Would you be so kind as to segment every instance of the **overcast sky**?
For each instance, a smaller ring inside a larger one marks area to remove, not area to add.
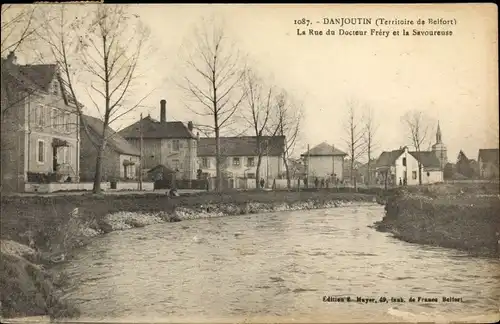
[[[431,118],[440,122],[444,142],[448,147],[448,160],[455,161],[460,148],[471,158],[477,158],[477,149],[498,147],[498,89],[497,14],[495,5],[423,5],[419,6],[343,5],[144,5],[130,7],[151,28],[155,54],[151,59],[155,67],[149,71],[144,93],[153,88],[158,88],[146,101],[148,108],[129,114],[116,127],[125,126],[137,120],[141,112],[159,119],[159,100],[167,99],[167,119],[187,121],[197,118],[184,107],[182,94],[176,89],[175,80],[179,78],[180,59],[178,53],[184,39],[192,34],[192,29],[201,17],[214,14],[225,21],[228,35],[259,69],[272,77],[274,84],[287,90],[303,105],[306,115],[300,147],[313,146],[325,141],[347,151],[344,126],[347,102],[352,99],[373,109],[379,127],[376,139],[377,151],[395,149],[402,145],[410,145],[400,118],[408,110],[416,109],[424,112]],[[373,18],[400,19],[454,19],[457,25],[391,26],[344,26],[343,29],[358,30],[382,29],[391,31],[404,29],[439,30],[452,30],[453,36],[297,36],[297,26],[293,21],[304,17],[313,21],[315,30],[340,29],[339,25],[324,25],[316,23],[324,18],[361,17]]]

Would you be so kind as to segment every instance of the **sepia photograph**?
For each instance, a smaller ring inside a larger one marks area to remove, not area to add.
[[[180,4],[72,2],[1,5],[1,105],[0,322],[11,323],[492,323],[500,321],[500,231],[498,9],[494,3],[456,4]]]

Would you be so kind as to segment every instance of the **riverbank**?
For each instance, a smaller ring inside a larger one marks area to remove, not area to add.
[[[2,317],[8,317],[48,315],[54,318],[78,316],[78,309],[63,302],[61,289],[67,280],[64,275],[51,270],[51,266],[55,263],[67,261],[71,256],[71,251],[75,248],[84,245],[94,237],[110,232],[165,222],[173,222],[191,219],[227,216],[290,210],[300,210],[339,207],[353,204],[374,203],[375,194],[339,192],[332,190],[316,190],[296,192],[280,191],[259,191],[235,192],[218,194],[205,192],[172,198],[167,198],[165,194],[149,195],[119,195],[113,196],[97,195],[15,197],[1,196],[2,214],[1,223],[2,231],[1,266],[4,274],[0,280]]]
[[[407,242],[459,249],[477,255],[499,257],[500,225],[500,200],[498,183],[463,183],[461,184],[440,184],[418,187],[400,188],[387,198],[385,209],[386,213],[382,221],[376,224],[377,230],[391,233],[397,238]]]

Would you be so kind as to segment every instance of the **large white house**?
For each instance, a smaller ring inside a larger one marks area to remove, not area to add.
[[[416,185],[420,183],[419,178],[419,162],[422,167],[421,174],[422,180],[422,184],[429,184],[443,181],[443,170],[447,162],[446,147],[443,143],[440,128],[438,123],[436,135],[436,142],[432,147],[432,151],[409,151],[407,147],[402,147],[396,150],[382,152],[376,163],[376,176],[379,184],[396,185],[403,184],[412,185]]]
[[[227,177],[235,180],[241,178],[255,179],[258,160],[257,138],[254,136],[245,136],[241,137],[220,137],[220,143],[222,163],[222,170]],[[285,141],[285,136],[263,136],[261,139],[263,153],[260,168],[260,177],[266,181],[266,184],[281,176],[285,170],[283,160]],[[216,177],[216,143],[215,138],[200,138],[198,142],[198,148],[197,152],[198,160],[198,166],[201,171],[203,177]]]

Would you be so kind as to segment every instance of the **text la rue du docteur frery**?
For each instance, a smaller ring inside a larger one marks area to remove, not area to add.
[[[452,27],[458,23],[455,18],[440,18],[396,19],[356,17],[325,17],[319,20],[313,20],[306,18],[300,18],[292,21],[296,28],[296,36],[342,36],[346,37],[353,36],[370,36],[379,37],[400,36],[453,36]]]

